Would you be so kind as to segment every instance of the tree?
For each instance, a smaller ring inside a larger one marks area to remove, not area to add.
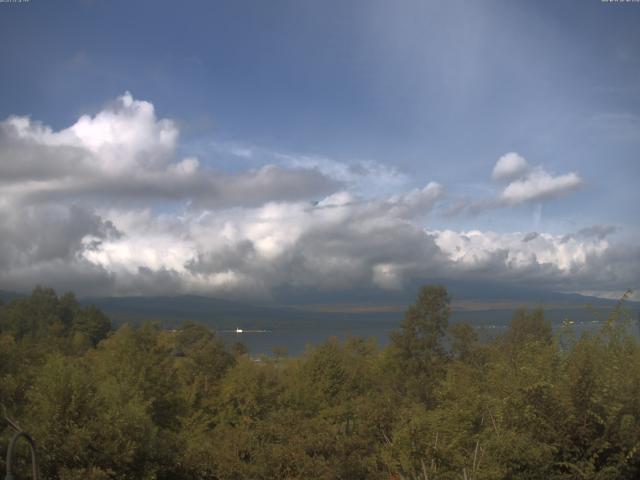
[[[561,349],[541,311],[518,310],[505,336],[481,343],[472,326],[457,324],[447,328],[450,299],[443,286],[423,286],[388,348],[378,349],[375,342],[352,337],[342,342],[334,338],[297,356],[252,358],[225,346],[221,338],[206,327],[188,323],[179,330],[162,330],[158,324],[148,323],[136,328],[124,326],[112,334],[106,331],[106,318],[96,309],[80,307],[71,293],[58,298],[50,289],[36,289],[32,296],[0,305],[0,403],[21,427],[33,434],[39,446],[41,472],[53,480],[153,479],[162,480],[322,479],[379,480],[400,479],[595,479],[640,478],[640,341],[627,332],[621,307],[614,309],[606,326]],[[4,470],[3,449],[13,431],[0,420],[0,471]],[[26,449],[17,452],[17,474],[21,475],[28,459]]]
[[[530,312],[522,307],[514,312],[513,318],[505,336],[506,343],[517,347],[521,347],[528,342],[539,342],[545,344],[551,344],[553,338],[552,333],[551,323],[545,320],[543,308],[537,308]]]
[[[398,373],[407,379],[407,387],[409,391],[414,393],[422,400],[428,402],[433,400],[432,388],[436,379],[442,376],[445,357],[445,350],[442,342],[447,330],[450,313],[450,297],[445,287],[438,285],[427,285],[420,289],[416,302],[408,308],[399,331],[391,333],[391,343],[399,369]]]
[[[100,341],[106,338],[112,328],[110,319],[96,307],[92,305],[91,306],[78,310],[73,320],[72,330],[76,333],[84,334],[89,339],[93,346],[97,345]]]
[[[464,323],[453,324],[449,329],[449,333],[451,338],[451,349],[453,357],[464,362],[472,361],[478,349],[478,335],[471,325]]]

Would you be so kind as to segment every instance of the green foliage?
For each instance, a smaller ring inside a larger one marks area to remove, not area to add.
[[[543,310],[518,310],[504,335],[482,344],[471,325],[448,325],[450,297],[441,285],[423,287],[388,347],[380,349],[373,341],[355,338],[341,342],[333,338],[295,358],[278,349],[274,357],[252,358],[241,345],[226,347],[216,333],[190,322],[177,331],[163,331],[158,325],[124,326],[112,333],[109,320],[97,309],[81,307],[71,293],[58,297],[51,289],[37,288],[30,297],[0,305],[0,402],[38,442],[43,478],[67,480],[86,479],[344,479],[348,480],[433,479],[640,479],[640,344],[627,330],[628,316],[622,303],[614,309],[602,330],[575,340],[568,346],[555,341]],[[0,424],[0,469],[11,430]],[[20,451],[18,474],[26,477],[26,451]]]
[[[524,309],[518,309],[514,314],[512,321],[504,338],[506,345],[518,348],[530,342],[539,342],[547,344],[551,344],[553,337],[552,332],[551,323],[545,320],[544,316],[544,312],[540,307],[531,312]]]
[[[58,297],[52,289],[40,287],[36,287],[29,297],[12,299],[7,305],[0,305],[0,332],[11,335],[16,340],[25,340],[38,341],[45,340],[62,345],[65,340],[69,341],[76,334],[83,336],[94,346],[100,341],[108,336],[112,328],[110,320],[98,309],[93,306],[81,308],[72,292]]]
[[[392,335],[392,343],[408,361],[414,361],[423,366],[427,366],[430,362],[433,354],[443,354],[443,348],[441,341],[447,331],[448,321],[451,312],[450,305],[450,298],[445,288],[439,285],[430,285],[421,288],[416,302],[407,309],[404,320],[401,325],[400,330]]]
[[[391,338],[391,347],[395,360],[395,365],[389,366],[406,379],[397,388],[404,389],[406,394],[414,396],[426,403],[433,404],[435,400],[434,390],[438,381],[444,375],[445,351],[442,341],[447,331],[450,312],[450,298],[445,288],[440,285],[429,285],[421,288],[415,303],[408,308],[399,331],[392,333]]]

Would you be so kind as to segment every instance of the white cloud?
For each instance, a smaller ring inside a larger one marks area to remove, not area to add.
[[[156,288],[150,279],[157,275],[176,292],[194,292],[214,295],[268,297],[274,289],[283,286],[334,290],[344,288],[376,286],[385,289],[400,289],[415,278],[443,278],[515,283],[562,290],[596,289],[606,284],[609,289],[634,287],[638,282],[637,269],[640,265],[640,250],[631,248],[621,257],[622,247],[610,243],[606,238],[576,234],[569,237],[545,233],[529,234],[516,233],[502,234],[486,231],[425,230],[403,215],[402,210],[381,207],[395,203],[388,200],[360,201],[349,194],[338,194],[325,199],[314,206],[306,202],[269,204],[258,208],[247,208],[194,215],[154,215],[148,211],[106,211],[101,213],[123,235],[101,240],[99,247],[84,251],[82,258],[114,276],[116,292],[147,292]]]
[[[153,170],[167,166],[175,150],[179,132],[175,123],[167,119],[156,119],[154,107],[150,102],[135,100],[128,91],[116,100],[114,104],[93,117],[85,115],[69,128],[54,132],[51,128],[32,121],[27,117],[11,117],[2,123],[4,128],[14,132],[15,136],[27,144],[44,146],[77,148],[90,153],[84,159],[88,165],[107,174],[127,173],[132,169],[146,169]]]
[[[582,235],[578,233],[567,236],[542,233],[524,235],[520,232],[503,234],[477,230],[458,232],[446,230],[428,232],[434,236],[436,244],[451,262],[448,276],[474,280],[485,280],[533,285],[546,289],[555,289],[559,291],[602,290],[624,291],[629,288],[638,288],[640,280],[636,271],[640,266],[640,248],[632,246],[611,243],[603,237]]]
[[[194,157],[176,158],[178,132],[175,122],[156,118],[153,105],[126,94],[94,116],[83,116],[69,128],[57,131],[25,117],[11,117],[0,124],[0,213],[5,227],[0,245],[0,288],[16,289],[30,281],[71,285],[82,293],[102,294],[169,293],[190,292],[231,295],[266,295],[278,285],[348,287],[358,284],[397,288],[415,269],[426,269],[439,254],[429,235],[411,221],[428,214],[444,192],[434,181],[419,189],[368,199],[358,193],[365,180],[397,185],[405,181],[400,173],[373,162],[362,162],[350,166],[319,157],[285,157],[273,153],[269,159],[279,162],[232,174],[213,171]],[[350,190],[335,190],[342,183]]]
[[[510,152],[499,158],[495,165],[492,173],[492,177],[494,180],[505,181],[513,180],[521,177],[529,171],[530,167],[527,161],[520,155],[514,152]]]
[[[557,176],[553,176],[549,174],[541,168],[537,168],[522,178],[514,181],[505,187],[500,196],[500,200],[505,203],[511,205],[534,201],[546,200],[563,196],[568,194],[583,186],[584,183],[582,179],[576,172],[572,172]]]
[[[564,241],[563,237],[540,232],[534,236],[530,234],[523,237],[522,233],[500,234],[492,232],[475,230],[464,232],[456,232],[448,230],[433,232],[436,236],[436,243],[449,258],[457,263],[470,269],[483,269],[494,262],[496,255],[500,256],[503,266],[513,271],[543,265],[553,266],[560,273],[569,273],[585,265],[589,255],[602,255],[610,246],[606,240],[598,240],[589,242],[571,241]]]
[[[374,285],[384,288],[398,288],[418,270],[424,271],[438,264],[439,253],[430,235],[408,220],[411,216],[427,214],[440,194],[440,187],[434,183],[424,188],[386,199],[364,200],[345,192],[334,194],[315,204],[304,202],[273,202],[257,208],[244,208],[175,215],[154,215],[148,210],[133,211],[107,210],[100,213],[126,235],[101,243],[101,248],[88,251],[83,255],[86,260],[116,274],[116,278],[132,279],[142,268],[145,272],[173,272],[181,281],[180,291],[206,293],[268,296],[272,289],[282,285],[327,288],[345,288],[357,285]],[[128,279],[125,290],[136,291]]]
[[[640,252],[609,243],[614,227],[596,225],[562,237],[542,232],[502,234],[478,230],[462,231],[424,229],[424,222],[446,196],[444,187],[434,181],[421,188],[408,189],[408,178],[394,169],[375,162],[340,163],[323,157],[267,155],[269,161],[233,175],[211,169],[195,157],[177,158],[179,134],[174,121],[156,118],[153,105],[126,94],[94,116],[84,116],[69,128],[56,131],[26,117],[11,117],[0,124],[0,289],[30,289],[36,282],[92,295],[192,293],[237,297],[256,296],[267,297],[280,286],[332,290],[357,287],[401,288],[412,280],[428,278],[474,278],[480,280],[539,283],[556,288],[588,290],[626,288],[638,283]],[[575,172],[554,177],[539,167],[532,168],[515,153],[499,159],[493,177],[509,182],[496,202],[507,205],[556,197],[578,187],[583,182]],[[265,155],[264,150],[250,148],[252,161]]]
[[[577,172],[571,172],[555,176],[549,173],[541,166],[531,167],[525,158],[514,152],[510,152],[499,158],[494,167],[492,174],[494,180],[508,182],[497,199],[487,200],[477,202],[470,208],[475,211],[504,206],[516,205],[528,202],[537,202],[562,197],[582,187],[585,183]]]
[[[357,286],[397,289],[416,279],[435,278],[517,283],[566,290],[625,289],[637,285],[640,265],[640,250],[613,245],[606,237],[605,228],[593,227],[568,235],[501,233],[486,231],[425,230],[415,222],[416,216],[426,213],[438,187],[430,186],[408,194],[366,201],[345,192],[329,196],[316,204],[305,202],[273,202],[259,207],[155,213],[151,209],[113,208],[99,209],[92,213],[80,207],[42,206],[0,209],[3,227],[0,232],[0,289],[28,288],[36,282],[71,288],[86,294],[141,294],[194,293],[241,298],[267,297],[281,286],[335,290]]]
[[[127,92],[104,110],[92,117],[85,115],[70,127],[57,132],[26,117],[10,117],[0,124],[0,194],[22,199],[27,202],[44,201],[72,196],[94,197],[106,202],[125,202],[147,200],[188,201],[192,204],[213,207],[226,207],[234,205],[257,205],[272,200],[293,200],[325,194],[335,189],[339,184],[314,169],[296,168],[285,168],[275,165],[267,165],[237,174],[229,174],[205,167],[195,158],[176,159],[176,152],[179,133],[175,123],[167,119],[157,119],[152,103],[133,99]]]
[[[500,192],[491,197],[472,200],[468,199],[460,199],[449,208],[448,215],[455,215],[464,212],[475,214],[494,209],[515,206],[528,203],[538,203],[537,209],[534,213],[534,220],[537,226],[540,220],[542,203],[568,195],[583,187],[585,183],[578,172],[573,172],[557,175],[547,172],[543,166],[531,166],[524,157],[514,152],[510,152],[500,157],[494,166],[492,174],[492,179],[506,184]]]

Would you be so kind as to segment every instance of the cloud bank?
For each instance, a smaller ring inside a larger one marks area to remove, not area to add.
[[[615,227],[598,225],[557,236],[544,232],[504,233],[477,230],[459,231],[429,228],[429,222],[447,202],[447,189],[432,179],[411,190],[407,175],[373,162],[342,163],[321,157],[273,155],[257,168],[230,174],[192,156],[178,158],[179,132],[176,122],[157,118],[152,103],[136,100],[128,92],[93,116],[84,116],[68,128],[57,131],[27,117],[12,116],[0,123],[0,290],[28,290],[38,283],[95,295],[122,295],[194,293],[235,298],[267,298],[281,286],[332,290],[365,287],[398,290],[413,280],[473,278],[479,281],[516,282],[564,290],[623,290],[638,283],[640,249],[612,244]],[[513,152],[500,158],[493,169],[493,179],[506,184],[497,200],[505,208],[525,202],[548,200],[567,194],[583,184],[577,172],[553,176],[540,167],[531,167],[524,158]]]

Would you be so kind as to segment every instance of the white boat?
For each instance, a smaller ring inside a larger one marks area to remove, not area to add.
[[[237,328],[236,327],[235,333],[243,333],[243,329]]]

